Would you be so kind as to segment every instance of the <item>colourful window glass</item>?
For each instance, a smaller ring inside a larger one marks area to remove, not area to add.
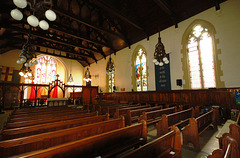
[[[57,70],[57,65],[54,59],[49,56],[43,56],[38,59],[38,63],[35,68],[35,74],[36,78],[35,79],[35,83],[40,84],[48,84],[50,82],[54,81],[56,76]]]
[[[108,92],[112,92],[114,91],[115,81],[115,67],[111,58],[110,59],[107,64],[106,73],[108,77],[107,78],[108,87],[106,88],[108,88]]]
[[[206,88],[216,87],[216,83],[214,66],[213,53],[213,47],[212,38],[210,34],[207,29],[200,25],[198,25],[193,28],[188,40],[188,56],[189,60],[190,74],[191,86],[193,89]]]
[[[138,54],[136,58],[136,81],[137,91],[147,91],[147,71],[146,60],[146,56],[142,49],[139,49]]]

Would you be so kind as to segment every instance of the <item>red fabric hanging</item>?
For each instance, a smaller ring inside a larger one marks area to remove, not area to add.
[[[35,87],[33,86],[32,85],[30,95],[29,99],[35,99]]]
[[[53,89],[52,98],[58,98],[58,87],[57,86]]]

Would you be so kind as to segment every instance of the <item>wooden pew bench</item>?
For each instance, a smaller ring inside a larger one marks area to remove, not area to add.
[[[217,124],[216,123],[217,121],[215,120],[219,119],[218,110],[218,108],[213,108],[213,109],[206,113],[200,116],[195,119],[196,118],[190,118],[189,121],[189,125],[185,126],[183,130],[182,129],[183,140],[183,144],[186,145],[189,143],[192,143],[195,149],[200,149],[199,139],[199,135],[201,135],[204,131],[208,129],[208,127],[212,124],[216,127]]]
[[[59,117],[63,117],[67,115],[83,114],[89,112],[86,110],[78,110],[74,109],[76,110],[67,111],[55,112],[46,114],[42,114],[41,116],[41,114],[37,115],[29,114],[29,116],[22,117],[18,118],[12,118],[10,117],[8,121],[8,123],[21,122],[31,120],[37,120],[45,118],[52,118]]]
[[[40,110],[41,112],[54,111],[67,109],[71,109],[69,107],[65,106],[62,106],[58,107],[46,107],[42,108],[44,107],[38,108],[28,108],[18,109],[13,111],[12,115],[18,115],[23,114],[34,113],[38,113]]]
[[[240,144],[239,145],[240,142],[238,142],[233,138],[228,135],[225,135],[222,140],[222,149],[217,149],[212,152],[213,153],[206,158],[239,158],[240,156],[239,146]]]
[[[97,116],[98,114],[98,112],[95,112],[91,113],[86,113],[80,114],[82,113],[73,115],[59,117],[49,118],[45,118],[38,120],[31,120],[20,122],[11,123],[7,123],[6,128],[8,129],[13,128],[17,128],[26,126],[30,126],[40,124],[54,122],[67,120],[79,118],[94,116]]]
[[[98,107],[98,111],[102,114],[104,114],[109,113],[111,118],[112,116],[113,118],[115,111],[116,113],[116,109],[120,109],[124,108],[133,107],[139,106],[139,104],[127,105],[129,104],[114,104],[116,105],[106,106],[100,106]]]
[[[72,108],[67,108],[67,109],[51,110],[47,111],[43,111],[39,110],[40,111],[26,113],[22,114],[12,115],[9,117],[12,119],[14,119],[26,117],[32,116],[31,117],[35,116],[44,115],[55,113],[69,112],[77,110]]]
[[[158,157],[168,158],[172,157],[177,158],[182,158],[181,141],[180,131],[176,126],[172,126],[171,131],[160,137],[140,147],[121,156],[121,158],[160,158]]]
[[[144,122],[134,125],[122,128],[90,137],[84,139],[71,142],[60,145],[46,149],[28,153],[17,156],[20,157],[25,157],[23,158],[34,157],[42,158],[49,157],[71,157],[92,158],[100,156],[103,158],[106,157],[114,157],[116,155],[134,147],[145,144],[147,139],[147,131],[146,122],[142,121]]]
[[[46,149],[55,146],[73,141],[79,140],[84,138],[92,136],[117,129],[122,128],[125,126],[125,121],[123,117],[118,119],[105,121],[97,123],[85,125],[84,126],[69,128],[67,129],[44,133],[20,138],[2,141],[0,143],[0,153],[1,153],[0,157],[7,157],[21,154],[32,151]]]
[[[165,114],[170,114],[176,112],[176,107],[172,107],[170,108],[166,108],[164,109],[151,111],[147,112],[143,112],[141,117],[139,118],[142,120],[146,121],[147,123],[147,125],[153,124],[158,122],[161,118],[162,115]]]
[[[189,124],[189,118],[193,117],[194,115],[194,109],[192,108],[185,110],[170,114],[166,115],[167,114],[163,114],[160,121],[158,122],[156,126],[157,130],[157,135],[158,137],[163,135],[167,133],[171,127],[171,126],[176,125],[174,126],[179,126],[183,127]]]
[[[129,110],[133,110],[145,108],[147,108],[151,105],[145,105],[141,106],[137,106],[124,108],[118,109],[116,109],[116,112],[114,114],[114,118],[118,118],[122,115],[125,117],[127,115],[127,111]]]
[[[30,126],[23,127],[10,129],[6,129],[2,131],[2,139],[0,140],[5,140],[17,138],[24,137],[32,135],[44,133],[59,130],[75,127],[84,125],[89,124],[105,121],[109,120],[109,115],[107,114],[105,115],[101,115],[97,116],[89,117],[82,118],[69,120],[43,124]]]
[[[137,123],[140,119],[140,115],[141,116],[143,112],[147,112],[157,110],[161,110],[162,108],[162,106],[158,106],[156,107],[151,107],[139,109],[131,110],[127,110],[127,114],[125,118],[126,124],[127,125],[131,125],[132,123],[132,122],[136,121]]]

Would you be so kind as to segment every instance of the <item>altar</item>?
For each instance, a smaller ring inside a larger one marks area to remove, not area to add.
[[[62,106],[67,105],[68,98],[47,98],[47,105],[50,106]]]

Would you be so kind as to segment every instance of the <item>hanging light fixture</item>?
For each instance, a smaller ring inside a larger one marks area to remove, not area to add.
[[[159,33],[158,42],[155,47],[154,57],[153,61],[155,64],[156,65],[163,66],[165,64],[169,64],[169,59],[168,61],[167,55],[165,51],[165,49],[163,43],[161,42],[160,33],[159,31]]]
[[[36,0],[29,2],[26,0],[13,0],[13,2],[17,7],[21,9],[25,9],[27,7],[27,3],[30,7],[31,11],[33,14],[27,17],[27,20],[28,24],[34,27],[35,27],[39,26],[41,29],[46,30],[49,28],[49,25],[47,21],[43,20],[39,21],[38,17],[41,19],[43,19],[45,14],[46,20],[47,19],[50,21],[55,21],[56,19],[56,14],[52,9],[51,11],[52,5],[52,0],[49,1],[43,0],[39,2],[36,2]],[[19,21],[23,19],[23,13],[18,9],[13,9],[10,14],[11,14],[12,18]],[[45,10],[45,13],[44,12]]]
[[[71,59],[70,71],[70,75],[68,79],[68,84],[70,85],[74,84],[73,78],[71,73],[72,71],[72,61]]]
[[[91,77],[89,69],[87,68],[86,72],[85,70],[85,75],[83,80],[87,81],[85,82],[90,82],[91,81]]]
[[[21,71],[23,68],[23,70],[28,72],[30,68],[28,67],[35,65],[39,64],[38,63],[36,57],[34,46],[31,44],[30,39],[30,35],[28,35],[27,42],[23,45],[20,55],[19,53],[19,58],[16,62],[18,63],[16,64],[23,64]],[[20,75],[22,76],[21,73]]]
[[[111,56],[110,56],[108,64],[106,70],[106,74],[109,75],[116,73],[115,72],[114,64],[113,63],[111,59]]]
[[[30,83],[33,81],[34,76],[32,71],[30,67],[26,67],[24,63],[22,66],[22,67],[19,72],[19,75],[25,78],[25,82]]]

